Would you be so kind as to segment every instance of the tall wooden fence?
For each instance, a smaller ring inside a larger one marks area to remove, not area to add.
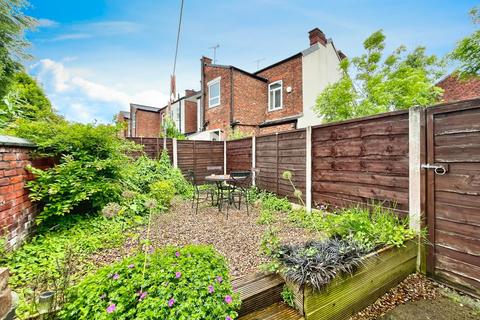
[[[345,207],[353,205],[368,205],[374,202],[394,208],[399,215],[410,214],[410,225],[418,231],[424,212],[427,217],[430,245],[428,249],[427,270],[431,276],[480,296],[480,99],[466,101],[384,114],[353,120],[317,126],[308,129],[225,142],[179,141],[175,144],[169,140],[163,144],[161,139],[143,139],[137,143],[143,143],[151,156],[157,157],[164,145],[182,170],[194,169],[198,177],[207,176],[206,167],[210,165],[225,166],[227,172],[238,170],[258,169],[255,182],[258,187],[282,196],[293,196],[293,187],[281,176],[285,170],[293,172],[294,183],[305,195],[307,208],[325,205],[332,207]]]
[[[407,213],[408,208],[409,142],[409,126],[408,111],[402,111],[337,123],[319,126],[312,128],[312,198],[315,205],[327,204],[333,206],[343,207],[374,202],[390,207],[394,207],[403,214]]]

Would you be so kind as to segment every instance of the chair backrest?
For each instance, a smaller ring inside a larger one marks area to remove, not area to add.
[[[194,171],[190,169],[189,171],[188,169],[187,175],[187,179],[192,185],[196,185],[196,180]]]
[[[229,173],[231,174],[230,175],[233,179],[238,187],[246,189],[250,188],[251,184],[252,176],[252,172],[250,171],[233,171]]]

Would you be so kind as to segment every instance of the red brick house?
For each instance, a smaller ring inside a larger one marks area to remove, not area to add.
[[[307,49],[258,71],[251,73],[231,65],[223,65],[213,64],[211,58],[201,57],[201,77],[202,91],[199,111],[203,114],[204,131],[221,130],[224,136],[230,130],[235,129],[250,134],[263,134],[284,131],[321,123],[321,119],[314,113],[312,108],[319,93],[329,84],[339,80],[342,75],[338,64],[345,56],[337,50],[330,39],[326,39],[325,34],[317,28],[309,31],[309,39],[310,45]]]
[[[450,74],[450,75],[436,84],[436,85],[444,90],[443,97],[442,97],[444,102],[449,102],[461,100],[465,100],[480,97],[480,77],[470,77],[466,79],[460,79],[456,74]]]
[[[153,107],[130,103],[130,130],[129,132],[131,137],[159,137],[161,130],[161,109]]]

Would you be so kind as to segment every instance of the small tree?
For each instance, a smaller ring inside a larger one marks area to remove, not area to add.
[[[474,76],[480,75],[480,29],[477,28],[480,24],[480,14],[477,7],[474,7],[470,12],[471,17],[474,24],[477,29],[469,36],[463,39],[458,42],[456,48],[449,54],[449,58],[458,61],[460,64],[457,70],[461,77]]]
[[[185,140],[185,135],[181,133],[179,129],[177,128],[175,123],[171,117],[167,116],[165,116],[163,120],[162,127],[163,125],[162,131],[160,135],[160,137],[175,138],[179,140]]]
[[[350,60],[346,58],[341,61],[340,66],[345,75],[336,83],[329,85],[317,98],[315,110],[327,122],[342,120],[396,110],[405,109],[415,105],[426,106],[439,100],[442,89],[435,86],[436,81],[442,76],[444,63],[433,55],[429,56],[425,54],[425,47],[418,47],[408,54],[405,47],[401,46],[388,56],[384,58],[385,36],[382,30],[374,33],[363,42],[366,53]]]

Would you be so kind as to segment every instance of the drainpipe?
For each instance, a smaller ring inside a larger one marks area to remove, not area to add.
[[[234,92],[233,67],[230,67],[230,127],[234,128],[233,127],[234,117]]]

